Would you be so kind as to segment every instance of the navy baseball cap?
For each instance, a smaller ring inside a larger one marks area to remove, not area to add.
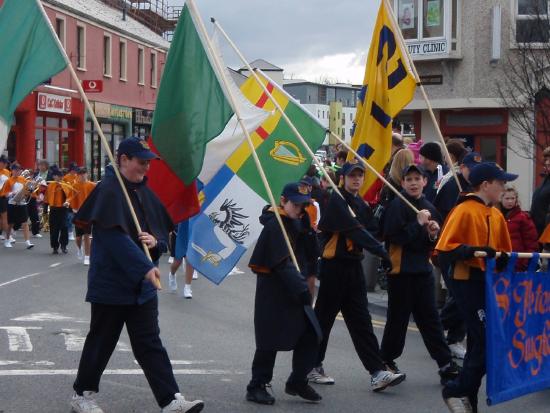
[[[300,184],[308,185],[309,186],[313,186],[313,177],[308,176],[304,176],[300,181]]]
[[[50,173],[52,177],[55,176],[63,176],[63,175],[62,171],[58,168],[57,167],[54,167],[50,168]]]
[[[426,176],[425,170],[421,167],[420,166],[413,163],[405,167],[402,172],[402,178],[403,178],[412,172],[416,172],[423,176]]]
[[[460,163],[471,169],[482,162],[482,158],[480,154],[477,152],[471,152],[466,155],[465,155],[463,159]]]
[[[302,204],[311,202],[311,194],[306,185],[299,183],[288,183],[283,189],[281,196],[285,197],[285,198],[293,203],[298,204]]]
[[[518,178],[518,175],[508,173],[502,169],[499,165],[493,162],[483,162],[473,167],[470,172],[469,179],[470,183],[474,186],[478,186],[485,181],[497,180],[507,182],[513,181]]]
[[[21,165],[15,162],[11,164],[10,169],[11,170],[21,170],[23,169]]]
[[[128,156],[135,157],[139,159],[149,160],[156,159],[160,159],[157,155],[150,150],[150,147],[146,141],[140,138],[136,137],[130,137],[120,142],[117,151],[118,155],[124,154]]]
[[[353,159],[353,160],[347,162],[342,166],[341,170],[343,175],[346,176],[350,174],[353,171],[357,169],[361,170],[361,171],[365,172],[365,168],[363,164],[358,161],[357,159]]]

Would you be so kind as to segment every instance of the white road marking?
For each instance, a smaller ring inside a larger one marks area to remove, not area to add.
[[[56,262],[58,263],[54,263],[49,266],[50,268],[54,268],[62,264],[60,263],[62,262]]]
[[[191,360],[171,360],[171,364],[174,365],[196,365],[213,363],[215,361],[213,360],[199,360],[195,361]],[[137,360],[134,360],[134,364],[138,365],[138,364]]]
[[[0,326],[0,330],[6,330],[8,336],[9,350],[14,351],[31,352],[33,349],[29,334],[28,335],[27,330],[38,330],[42,327],[30,327],[8,326]]]
[[[34,362],[30,361],[18,361],[4,360],[0,360],[0,366],[15,365],[20,364],[20,365],[41,366],[54,366],[55,364],[54,362],[48,361],[38,361]]]
[[[56,313],[41,312],[43,313],[34,313],[15,318],[11,319],[13,321],[27,321],[31,322],[50,321],[67,321],[79,323],[88,323],[88,321],[75,318]]]
[[[76,369],[30,369],[4,370],[0,369],[0,376],[36,376],[65,375],[74,376],[78,373]],[[173,372],[176,375],[242,375],[246,373],[239,371],[221,370],[188,369],[174,369]],[[143,371],[140,369],[111,369],[104,371],[103,375],[143,375]]]
[[[244,272],[237,267],[234,267],[230,272],[228,275],[235,275],[244,274]]]
[[[58,334],[63,336],[65,345],[67,351],[75,351],[79,352],[82,351],[85,341],[86,337],[80,329],[63,329]],[[129,345],[119,340],[116,347],[116,351],[127,352],[132,351]]]
[[[24,279],[36,276],[42,274],[38,272],[39,273],[34,273],[23,276],[6,282],[0,284],[0,288],[6,286]]]

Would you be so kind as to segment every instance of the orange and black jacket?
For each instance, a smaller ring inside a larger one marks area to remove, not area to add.
[[[387,258],[387,252],[383,245],[368,231],[372,228],[373,215],[371,209],[359,195],[355,196],[341,187],[343,198],[336,192],[332,192],[325,211],[321,216],[318,228],[321,232],[320,236],[322,259],[335,259],[360,260],[364,257],[363,249],[367,250],[373,254],[383,258]],[[350,208],[354,211],[355,217],[350,213]]]
[[[505,218],[497,208],[485,204],[483,200],[474,194],[467,194],[450,213],[445,223],[436,247],[436,251],[441,269],[455,280],[483,280],[486,268],[484,258],[472,258],[470,247],[488,246],[497,251],[512,252],[512,245]]]
[[[70,203],[70,207],[75,210],[79,210],[82,205],[87,198],[94,189],[96,185],[94,182],[88,181],[83,182],[77,182],[73,184],[74,191],[72,193],[68,201]]]
[[[46,189],[46,193],[44,202],[48,204],[49,206],[54,208],[59,207],[63,207],[71,191],[67,186],[57,182],[51,182]]]
[[[417,214],[397,196],[389,204],[384,214],[383,235],[390,257],[392,265],[392,270],[390,274],[409,273],[413,274],[420,273],[429,273],[433,270],[429,260],[436,243],[430,239],[426,226],[419,225],[417,219]],[[419,210],[427,209],[431,214],[431,219],[441,224],[441,216],[432,204],[423,195],[418,199],[412,198],[402,191],[403,195]]]

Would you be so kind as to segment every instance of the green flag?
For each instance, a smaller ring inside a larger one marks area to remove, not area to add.
[[[16,108],[21,102],[34,88],[61,71],[66,67],[66,61],[54,38],[48,22],[44,18],[39,6],[35,0],[20,1],[16,0],[6,0],[0,10],[0,139],[0,153],[4,150],[8,134]]]
[[[197,16],[192,15],[186,3],[180,17],[168,55],[157,99],[152,128],[153,141],[160,154],[177,176],[181,178],[186,184],[190,184],[198,175],[202,167],[206,144],[221,133],[232,116],[233,111],[225,95],[219,80],[219,76],[211,63],[196,26]]]

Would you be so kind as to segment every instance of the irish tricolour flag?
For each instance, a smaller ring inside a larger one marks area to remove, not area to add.
[[[0,10],[0,154],[5,148],[8,133],[14,118],[14,112],[23,99],[37,86],[64,69],[67,64],[58,46],[47,21],[46,21],[36,0],[5,0]]]
[[[201,173],[201,181],[207,181],[214,175],[234,149],[242,142],[243,136],[242,128],[237,124],[235,114],[228,98],[230,90],[239,106],[241,117],[244,121],[248,130],[252,131],[266,119],[269,113],[254,106],[245,98],[227,74],[225,83],[223,72],[227,70],[221,57],[206,36],[203,24],[192,0],[189,0],[183,8],[170,48],[157,99],[152,128],[152,140],[160,155],[172,170],[187,186]]]

